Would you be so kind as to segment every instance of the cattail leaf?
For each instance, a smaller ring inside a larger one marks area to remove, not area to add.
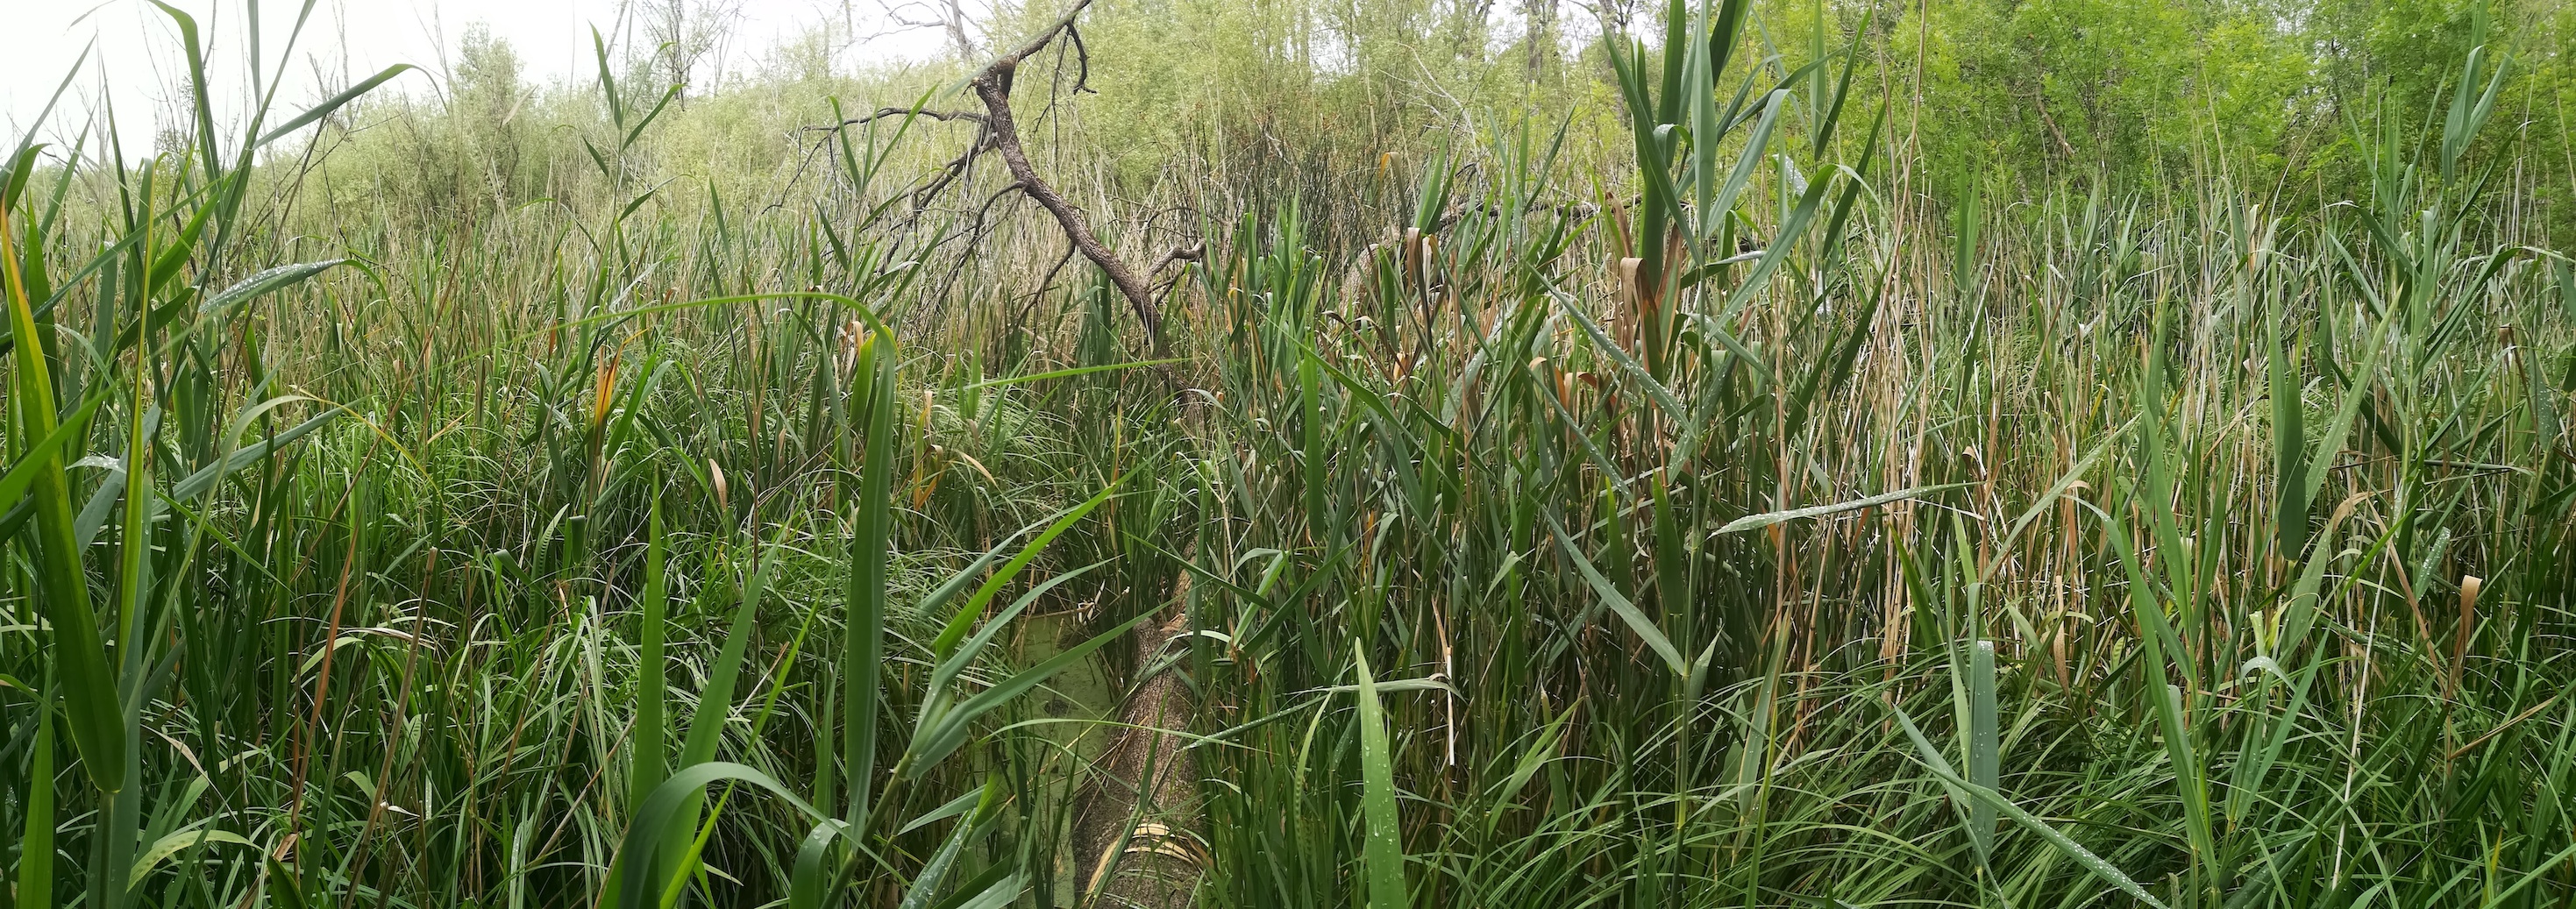
[[[163,836],[136,859],[129,872],[126,886],[130,890],[137,886],[162,862],[183,850],[207,844],[217,843],[256,847],[256,843],[241,835],[219,830],[203,829],[182,831]]]
[[[1052,589],[1111,563],[1116,559],[1104,559],[1059,574],[1033,586],[998,615],[983,623],[983,627],[939,663],[934,670],[925,698],[936,700],[968,665],[991,643],[992,639],[1025,610]]]
[[[1364,650],[1356,640],[1352,644],[1358,681],[1356,695],[1360,740],[1363,830],[1362,862],[1367,874],[1367,909],[1405,909],[1409,904],[1392,767],[1391,747],[1385,717]]]
[[[1968,482],[1913,487],[1833,504],[1750,515],[1732,521],[1714,532],[1720,535],[1758,529],[1787,521],[1819,517],[1853,511],[1973,485]]]
[[[1118,486],[1112,485],[1097,492],[1089,499],[1064,512],[1009,560],[991,574],[950,618],[930,647],[931,653],[946,662],[980,619],[991,601],[1003,587],[1042,552],[1059,536],[1112,497]]]
[[[842,601],[844,629],[841,681],[842,736],[839,745],[850,798],[841,817],[854,828],[863,828],[874,809],[879,711],[883,693],[883,648],[887,629],[888,579],[893,546],[893,481],[896,445],[898,356],[894,334],[875,324],[851,340],[860,346],[853,359],[853,380],[842,425],[861,429],[860,453]],[[609,79],[603,56],[602,81]]]
[[[622,909],[645,909],[654,905],[656,892],[648,878],[650,862],[629,861],[622,858],[657,854],[663,847],[663,839],[675,830],[684,831],[690,827],[672,825],[684,807],[703,797],[705,786],[722,779],[747,783],[769,791],[799,813],[819,824],[832,820],[766,772],[742,764],[726,762],[704,762],[677,771],[656,788],[634,814],[617,854],[621,856],[618,906]]]
[[[36,733],[32,744],[25,792],[20,803],[24,821],[15,888],[15,909],[50,909],[53,905],[53,891],[56,825],[55,806],[56,774],[54,768],[53,702],[50,696],[40,697],[36,705]]]
[[[974,721],[1089,655],[1093,651],[1123,635],[1154,614],[1141,614],[959,703],[953,707],[923,717],[900,764],[903,779],[916,779],[963,745]]]
[[[1665,634],[1583,556],[1580,550],[1553,515],[1547,515],[1546,520],[1560,550],[1594,592],[1597,598],[1623,620],[1678,678],[1690,676],[1690,665]]]
[[[61,440],[49,453],[27,458],[32,477],[27,484],[34,506],[34,566],[40,602],[51,625],[53,655],[73,741],[86,775],[101,792],[117,792],[126,785],[126,724],[99,630],[75,529]],[[16,375],[10,389],[18,426],[40,441],[52,437],[59,427],[50,368],[39,344],[18,350],[13,358]],[[14,337],[31,339],[41,336],[20,275],[8,210],[0,207],[0,270],[5,270],[5,293]]]
[[[1971,783],[1989,790],[1999,789],[2000,750],[1994,641],[1978,640],[1971,646],[1967,685],[1970,702],[1967,748],[1968,779]],[[1993,806],[1981,799],[1971,804],[1970,832],[1982,862],[1991,863],[1997,823]]]
[[[827,899],[826,891],[831,885],[831,847],[849,832],[847,823],[834,819],[826,819],[817,823],[801,843],[792,866],[787,904],[790,909],[821,909]]]
[[[2168,909],[2166,904],[2154,896],[2121,870],[2046,822],[2016,805],[1994,790],[1980,786],[1962,777],[1948,764],[1902,708],[1891,705],[1898,722],[1916,747],[1915,757],[1955,794],[1988,805],[2040,837],[2079,865],[2132,898],[2155,909]]]
[[[218,314],[266,294],[307,280],[349,260],[329,260],[281,265],[258,272],[211,296],[199,308],[200,319]]]
[[[301,128],[327,116],[386,82],[417,67],[408,64],[396,64],[378,72],[299,114],[285,123],[261,135],[253,147],[264,146]]]
[[[192,473],[173,485],[171,498],[181,501],[191,501],[210,490],[225,477],[265,458],[277,450],[300,439],[340,415],[336,409],[325,411],[272,436],[230,452],[212,464]],[[285,403],[287,398],[271,402],[271,405]]]
[[[919,874],[915,876],[898,905],[898,909],[929,909],[938,897],[947,876],[954,867],[968,839],[980,831],[983,826],[980,822],[1002,798],[999,778],[989,778],[979,794],[978,809],[972,817],[959,823],[937,852],[924,864]]]
[[[669,686],[666,653],[668,582],[666,565],[668,544],[664,532],[661,502],[657,493],[648,506],[647,550],[645,560],[645,586],[639,602],[637,712],[632,737],[630,765],[630,804],[641,805],[667,775],[668,728],[665,712]]]
[[[48,463],[65,444],[84,435],[88,427],[88,421],[107,397],[103,389],[93,393],[87,403],[66,418],[51,432],[18,455],[18,459],[4,475],[0,475],[0,502],[10,503],[13,509],[37,478],[40,467]],[[82,466],[76,462],[72,467]]]

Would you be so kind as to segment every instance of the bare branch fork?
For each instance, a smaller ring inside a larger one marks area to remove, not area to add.
[[[921,118],[943,122],[970,122],[978,125],[977,135],[968,148],[941,168],[936,178],[910,192],[912,214],[917,217],[948,185],[960,177],[974,158],[991,147],[990,131],[984,115],[969,111],[946,111],[900,107],[883,107],[874,112],[825,125],[804,126],[797,130],[799,134],[822,133],[804,153],[788,183],[790,188],[802,180],[805,171],[827,146],[832,137],[848,129],[888,118]],[[786,200],[783,190],[781,198],[766,209],[772,211],[784,207]]]
[[[1060,19],[1017,48],[1000,56],[969,81],[986,110],[984,121],[991,148],[999,153],[1024,194],[1036,201],[1056,219],[1072,246],[1101,269],[1129,302],[1159,356],[1165,346],[1160,310],[1150,283],[1154,273],[1176,261],[1196,260],[1200,252],[1198,248],[1176,250],[1157,261],[1152,269],[1140,274],[1097,238],[1081,211],[1038,175],[1021,144],[1009,98],[1018,64],[1063,36],[1071,36],[1083,74],[1088,71],[1087,51],[1075,30],[1075,19],[1092,0],[1077,0]]]
[[[1175,263],[1197,261],[1204,255],[1205,243],[1172,249],[1139,273],[1097,237],[1082,212],[1036,172],[1021,141],[1010,99],[1018,65],[1061,39],[1070,44],[1078,66],[1073,92],[1088,92],[1088,52],[1075,21],[1093,0],[1077,0],[1060,18],[1021,45],[998,57],[968,80],[985,109],[984,113],[888,107],[835,123],[805,127],[801,132],[836,133],[881,119],[920,117],[943,122],[968,122],[977,125],[977,136],[963,152],[943,166],[932,180],[910,192],[914,216],[961,178],[974,160],[989,151],[999,152],[1014,179],[977,208],[977,231],[997,201],[1016,192],[1036,201],[1056,220],[1072,248],[1099,267],[1130,304],[1159,357],[1166,347],[1154,278]],[[817,140],[807,159],[820,152],[824,141]]]

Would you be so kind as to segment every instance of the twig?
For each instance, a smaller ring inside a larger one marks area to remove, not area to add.
[[[1177,248],[1168,252],[1144,272],[1149,282],[1165,268],[1177,262],[1194,262],[1199,260],[1205,252],[1205,243],[1203,241],[1187,248]],[[1176,273],[1173,279],[1176,283],[1179,277]]]
[[[797,166],[787,182],[779,199],[765,208],[764,213],[785,207],[785,191],[800,183],[806,171],[831,140],[850,127],[868,124],[882,118],[900,115],[923,117],[941,122],[966,121],[983,125],[984,115],[970,111],[938,111],[910,108],[884,107],[872,113],[831,124],[802,126],[797,133],[823,133],[799,157]],[[963,160],[952,162],[948,175],[937,184],[943,188],[947,179],[953,179],[955,170],[962,168]],[[916,216],[927,197],[919,194],[930,189],[926,186],[924,191],[916,191],[914,210]],[[966,154],[969,158],[978,151],[985,140],[979,133],[975,146],[970,147]]]

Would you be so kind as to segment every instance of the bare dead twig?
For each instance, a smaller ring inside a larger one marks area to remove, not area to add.
[[[1008,316],[1005,330],[994,334],[988,363],[1004,363],[1005,339],[1019,337],[1025,332],[1030,316],[1048,291],[1054,289],[1056,278],[1077,251],[1069,242],[1063,252],[1044,274],[1036,288],[1003,302]]]
[[[1087,86],[1089,68],[1087,47],[1077,29],[1069,20],[1066,25],[1065,32],[1075,49],[1078,68],[1075,83],[1072,89],[1073,94],[1098,93]]]
[[[970,145],[941,169],[936,177],[912,193],[911,216],[905,219],[905,227],[928,208],[929,203],[968,171],[974,159],[993,147],[993,134],[988,124]]]
[[[1203,241],[1190,247],[1173,249],[1156,261],[1144,273],[1148,280],[1161,273],[1163,269],[1177,262],[1194,262],[1200,260],[1206,249]],[[1180,277],[1177,273],[1172,280],[1176,283]]]
[[[872,113],[843,120],[836,124],[803,126],[799,132],[829,132],[867,124],[878,119],[897,116],[916,116],[944,122],[961,120],[982,123],[985,119],[983,114],[970,111],[944,111],[896,107],[884,107]]]
[[[984,115],[970,111],[944,111],[899,107],[883,107],[872,113],[829,124],[803,126],[796,130],[798,134],[821,133],[799,158],[797,167],[783,188],[779,199],[765,208],[764,213],[785,207],[787,190],[800,183],[806,171],[832,140],[849,128],[866,125],[880,119],[897,116],[926,118],[942,122],[964,121],[984,125]],[[964,169],[965,160],[980,152],[987,140],[980,131],[975,142],[959,159],[943,168],[941,177],[913,193],[912,213],[917,216],[928,200]]]
[[[992,212],[995,206],[1005,198],[1024,189],[1021,184],[1015,182],[1004,186],[989,196],[977,207],[975,215],[965,231],[961,232],[969,249],[980,243],[988,231]],[[953,286],[971,257],[960,255],[956,260],[946,277],[939,286],[939,291],[934,300],[943,299],[948,291]]]

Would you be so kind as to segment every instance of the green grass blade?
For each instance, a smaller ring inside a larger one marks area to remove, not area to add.
[[[954,651],[935,668],[927,690],[926,698],[938,698],[957,677],[1013,620],[1052,589],[1111,563],[1115,558],[1099,561],[1067,571],[1033,586]]]
[[[34,479],[28,485],[35,504],[33,552],[38,590],[53,634],[53,651],[72,738],[86,775],[102,792],[115,792],[125,787],[125,743],[123,714],[98,627],[74,529],[74,514],[68,480],[59,444],[52,452],[31,458]],[[50,372],[40,344],[19,349],[13,359],[17,374],[11,391],[20,426],[34,439],[50,438],[58,427]],[[41,338],[20,274],[7,211],[0,208],[0,269],[5,269],[13,338]]]
[[[891,476],[894,471],[895,353],[893,335],[880,331],[871,334],[859,359],[870,385],[856,403],[864,407],[865,434],[854,530],[850,544],[844,607],[845,634],[844,661],[841,668],[843,724],[841,750],[850,798],[844,818],[852,827],[863,828],[871,806],[876,760],[876,733],[882,684],[880,679],[887,593],[886,589],[892,522]]]
[[[667,775],[667,732],[665,712],[668,693],[666,659],[667,607],[668,600],[666,570],[667,548],[660,498],[657,494],[649,505],[645,587],[639,603],[637,713],[631,738],[632,758],[630,805],[641,805]]]
[[[1302,350],[1297,365],[1301,448],[1299,455],[1302,477],[1301,485],[1307,517],[1309,543],[1319,546],[1332,546],[1330,535],[1334,529],[1325,481],[1328,457],[1323,440],[1323,409],[1320,401],[1319,356],[1311,350]]]
[[[1356,696],[1360,729],[1360,752],[1363,783],[1362,807],[1364,844],[1362,858],[1368,881],[1367,909],[1405,909],[1409,903],[1392,768],[1392,757],[1386,720],[1364,651],[1354,642],[1358,686]]]
[[[265,458],[271,453],[300,439],[338,416],[338,410],[325,411],[279,433],[231,452],[205,467],[188,475],[172,486],[171,498],[181,501],[190,501],[210,490],[225,477]]]
[[[183,850],[212,843],[257,847],[256,843],[241,835],[219,830],[186,830],[163,836],[137,858],[128,873],[127,886],[129,890],[140,884],[159,864]]]
[[[831,847],[849,830],[846,824],[837,820],[824,820],[815,825],[800,845],[793,863],[787,904],[790,909],[820,909],[824,904],[833,868],[830,856]]]
[[[254,274],[211,296],[198,309],[200,318],[215,316],[262,296],[304,281],[349,261],[345,258],[275,266]]]
[[[966,842],[984,828],[983,822],[1002,798],[998,778],[988,778],[976,811],[959,822],[950,836],[923,867],[899,903],[898,909],[928,909],[933,905],[948,874],[953,868]]]
[[[2277,302],[2273,306],[2267,353],[2275,462],[2277,542],[2284,556],[2292,556],[2305,550],[2310,493],[2299,470],[2304,461],[2305,434],[2298,368],[2284,342],[2283,320]]]
[[[2129,582],[2130,606],[2142,628],[2139,638],[2146,696],[2151,700],[2185,814],[2186,829],[2195,862],[2211,869],[2211,882],[2218,881],[2215,836],[2210,815],[2207,778],[2186,715],[2183,689],[2167,682],[2174,669],[2188,669],[2180,639],[2165,615],[2165,608],[2148,581],[2123,523],[2106,513],[2106,535],[2112,542]],[[2180,552],[2176,545],[2168,551]]]
[[[2340,396],[2336,415],[2311,456],[2301,484],[2302,498],[2313,503],[2332,471],[2335,459],[2342,453],[2345,442],[2368,395],[2368,379],[2374,372],[2380,357],[2385,350],[2389,332],[2394,330],[2395,320],[2385,320],[2370,349]]]
[[[49,696],[38,701],[37,731],[30,756],[30,773],[22,806],[25,817],[15,888],[17,909],[51,909],[55,852],[55,791],[53,707]]]
[[[721,779],[750,783],[774,794],[804,816],[820,824],[831,820],[769,774],[745,765],[728,762],[707,762],[681,769],[659,785],[638,809],[617,853],[622,856],[652,855],[664,850],[664,839],[671,831],[690,829],[674,823],[685,807],[702,797],[706,786]],[[648,909],[653,905],[656,889],[648,883],[649,862],[622,862],[617,905],[624,909]]]
[[[1721,535],[1758,529],[1787,521],[1819,517],[1853,511],[1973,485],[1969,483],[1952,483],[1908,488],[1838,503],[1750,515],[1732,521],[1718,529],[1716,533]]]
[[[998,592],[1057,538],[1110,498],[1118,487],[1113,485],[1099,491],[1091,498],[1064,513],[1002,566],[994,571],[950,618],[930,647],[934,655],[945,660],[968,635]]]
[[[1626,623],[1679,679],[1690,676],[1690,664],[1662,631],[1583,556],[1580,550],[1553,514],[1544,516],[1562,552],[1600,600]]]
[[[964,388],[979,390],[1115,371],[1146,367],[1161,366],[1187,362],[1189,358],[1166,358],[1060,369],[1037,373],[991,379],[968,384]]]
[[[770,572],[779,560],[773,555],[755,557],[757,563],[740,590],[735,613],[714,666],[709,670],[683,739],[682,752],[674,773],[662,784],[665,788],[689,771],[713,762],[734,708],[734,692]],[[689,787],[676,816],[667,812],[656,816],[673,828],[674,839],[657,834],[653,841],[664,845],[660,851],[622,852],[622,856],[659,855],[657,861],[636,863],[630,874],[653,873],[675,886],[696,864],[688,851],[688,831],[697,828],[701,802],[695,791],[704,781]],[[645,824],[653,801],[662,794],[659,787],[630,821],[630,841],[635,827]],[[663,889],[657,886],[641,893],[627,892],[618,895],[630,899]],[[631,882],[623,875],[613,886],[624,888]]]
[[[903,758],[898,763],[900,779],[915,779],[963,745],[975,720],[1077,662],[1110,641],[1120,637],[1153,614],[1143,613],[1000,683],[952,707],[923,718]]]
[[[0,502],[10,503],[8,507],[14,507],[35,481],[42,466],[70,440],[82,437],[86,430],[89,419],[106,399],[102,388],[101,393],[93,393],[88,401],[32,447],[20,454],[17,461],[5,475],[0,475]]]
[[[1967,759],[1969,781],[1988,790],[1999,790],[1999,757],[1998,712],[1995,669],[1995,649],[1993,641],[1979,640],[1971,647],[1968,677],[1970,702]],[[1971,804],[1970,832],[1982,863],[1991,863],[1997,822],[1994,807],[1989,802],[1978,800]]]
[[[1991,806],[2040,837],[2076,863],[2130,897],[2155,909],[2169,909],[2165,903],[2155,897],[2124,872],[2043,820],[2027,812],[1993,790],[1979,786],[1962,777],[1940,756],[1939,751],[1902,709],[1892,707],[1901,726],[1916,747],[1918,759],[1952,792]]]
[[[779,560],[775,554],[764,554],[740,591],[733,618],[715,665],[708,675],[685,737],[679,766],[686,767],[714,759],[728,715],[734,710],[733,695],[761,600],[770,574]]]

